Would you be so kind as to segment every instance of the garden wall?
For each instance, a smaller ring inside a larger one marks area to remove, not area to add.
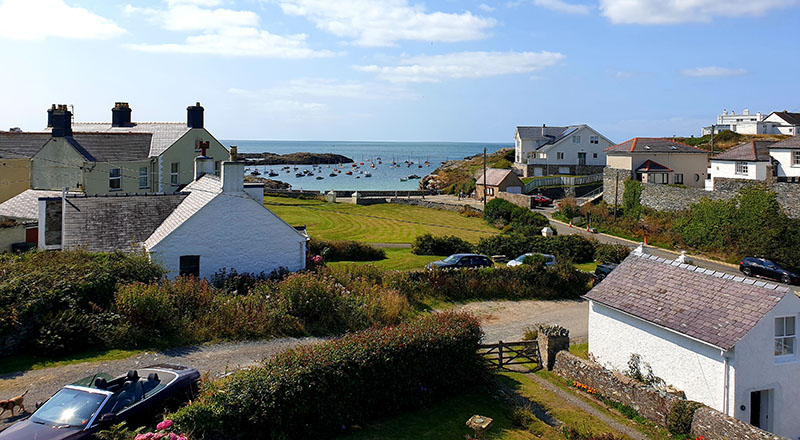
[[[534,208],[535,204],[531,196],[526,195],[522,194],[515,194],[502,191],[497,192],[497,197],[508,201],[516,205],[528,209]]]
[[[460,204],[436,202],[421,199],[392,198],[388,199],[388,203],[393,203],[418,206],[428,208],[459,212],[465,209],[482,212],[482,207],[478,207],[466,204]]]
[[[779,440],[784,438],[760,429],[747,423],[726,415],[716,410],[704,406],[695,411],[691,427],[692,438],[702,436],[706,439],[711,440],[726,440],[730,439],[753,440]]]

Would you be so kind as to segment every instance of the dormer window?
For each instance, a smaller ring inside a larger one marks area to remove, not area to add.
[[[775,356],[782,356],[793,355],[795,351],[796,335],[795,321],[797,321],[793,315],[788,317],[780,317],[775,319]]]

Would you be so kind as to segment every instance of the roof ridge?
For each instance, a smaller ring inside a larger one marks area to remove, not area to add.
[[[684,146],[694,149],[708,153],[707,152],[709,151],[682,142],[678,141],[673,138],[664,138],[662,137],[661,139],[677,143]]]
[[[134,126],[140,124],[180,124],[187,125],[182,122],[172,121],[133,121],[130,123]],[[90,122],[72,122],[73,126],[77,124],[96,125],[111,125],[112,123],[107,121],[101,122],[94,122],[88,121]],[[115,127],[118,128],[130,128],[128,127]]]

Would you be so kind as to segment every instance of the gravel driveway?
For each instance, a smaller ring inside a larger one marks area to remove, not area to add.
[[[207,374],[212,377],[216,377],[229,371],[249,366],[290,348],[319,341],[319,338],[281,338],[270,340],[188,347],[153,353],[144,353],[130,358],[105,362],[82,363],[10,374],[0,376],[0,399],[7,399],[20,394],[26,390],[30,390],[25,397],[25,403],[28,414],[10,417],[7,411],[0,420],[0,430],[4,429],[14,422],[26,416],[35,409],[35,402],[46,399],[66,384],[71,383],[89,375],[101,372],[106,372],[112,375],[123,374],[129,370],[148,366],[157,363],[178,363],[196,368],[203,375]]]

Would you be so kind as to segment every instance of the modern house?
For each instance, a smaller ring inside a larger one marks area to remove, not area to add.
[[[619,172],[621,181],[630,178],[643,182],[661,184],[680,184],[691,187],[704,188],[707,170],[709,152],[671,139],[661,138],[634,138],[606,149],[607,159],[607,171]]]
[[[496,197],[500,191],[516,194],[521,194],[524,187],[524,183],[519,178],[511,169],[502,169],[490,168],[486,170],[486,174],[481,174],[476,181],[476,193],[480,196],[486,195],[487,201]]]
[[[280,268],[295,271],[305,269],[307,236],[285,222],[263,205],[263,187],[252,195],[244,188],[244,161],[222,161],[220,177],[214,174],[214,159],[207,156],[196,157],[193,173],[197,177],[180,192],[168,194],[138,194],[72,195],[38,198],[39,249],[63,249],[84,248],[91,251],[143,251],[169,271],[169,275],[189,274],[207,278],[222,268],[233,268],[240,272],[268,272]]]
[[[800,318],[800,298],[786,287],[687,265],[649,255],[632,254],[584,297],[589,300],[589,351],[596,361],[611,369],[625,371],[633,353],[651,366],[653,373],[668,384],[684,391],[687,399],[701,402],[728,415],[790,439],[800,437],[800,402],[797,398],[800,393],[800,357],[797,344],[797,323]]]
[[[515,156],[514,171],[524,177],[541,176],[559,174],[581,175],[601,173],[606,164],[605,149],[615,144],[586,124],[555,127],[543,126],[517,126],[515,132]]]
[[[800,137],[794,136],[782,141],[753,141],[742,143],[711,158],[709,162],[708,177],[706,184],[706,190],[714,190],[717,179],[759,180],[769,183],[776,182],[800,182]]]
[[[800,113],[796,113],[785,111],[779,112],[772,112],[765,118],[764,122],[770,125],[767,134],[781,134],[794,136],[800,134]]]
[[[759,112],[752,115],[748,109],[744,109],[742,113],[738,115],[733,111],[729,112],[724,109],[722,114],[717,116],[717,121],[715,125],[702,128],[701,133],[704,136],[712,133],[712,126],[714,134],[727,130],[742,134],[776,134],[797,135],[800,128],[800,113],[793,113],[785,110],[782,112],[773,112],[766,116]]]

